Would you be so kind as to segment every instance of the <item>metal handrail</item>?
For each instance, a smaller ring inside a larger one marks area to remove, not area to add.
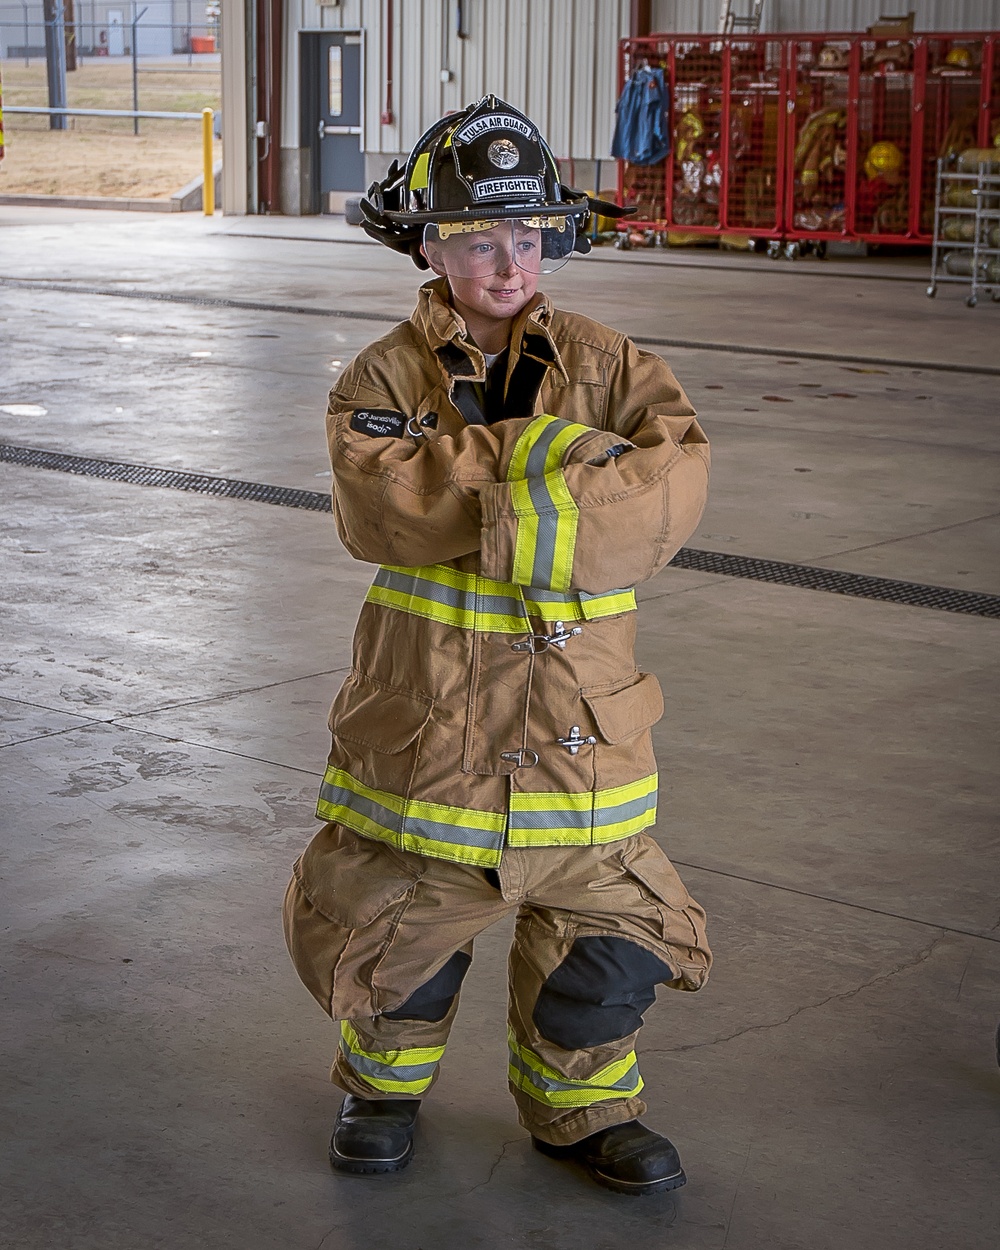
[[[55,108],[36,106],[11,106],[4,106],[4,112],[9,113],[105,117],[119,117],[131,119],[196,120],[202,120],[203,113],[155,111],[91,109],[79,108]]]

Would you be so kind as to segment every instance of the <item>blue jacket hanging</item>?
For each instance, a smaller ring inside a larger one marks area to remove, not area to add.
[[[625,84],[616,107],[616,122],[611,151],[611,155],[634,164],[651,165],[663,160],[670,152],[669,121],[669,92],[662,69],[644,67],[635,71]]]

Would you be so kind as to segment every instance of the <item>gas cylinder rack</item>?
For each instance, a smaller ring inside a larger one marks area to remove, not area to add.
[[[651,167],[618,162],[620,202],[637,206],[637,217],[620,224],[621,243],[720,241],[765,246],[771,255],[823,252],[829,241],[847,240],[878,244],[930,245],[933,240],[936,161],[970,148],[1000,147],[1000,33],[966,31],[879,36],[851,32],[718,36],[665,33],[620,41],[619,88],[641,63],[662,67],[670,94],[671,153]]]
[[[937,163],[934,228],[931,279],[926,294],[933,299],[939,283],[958,283],[971,286],[966,302],[969,307],[976,306],[980,292],[989,292],[994,301],[1000,301],[1000,155],[994,160],[990,151],[972,149],[960,154],[955,162],[941,158]]]

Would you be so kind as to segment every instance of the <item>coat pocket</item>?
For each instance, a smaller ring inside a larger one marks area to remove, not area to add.
[[[305,896],[321,915],[333,924],[347,931],[365,928],[410,892],[422,874],[419,857],[395,850],[381,843],[363,838],[335,823],[324,827],[313,839],[293,868],[294,874]]]
[[[621,862],[627,876],[635,882],[645,898],[659,907],[663,929],[663,937],[668,950],[667,960],[677,975],[671,987],[691,991],[699,990],[707,979],[713,958],[707,940],[705,911],[689,894],[673,866],[658,844],[645,834],[641,834],[621,852]]]
[[[591,714],[598,732],[607,744],[618,745],[646,730],[662,718],[664,710],[662,692],[657,679],[653,673],[641,673],[630,685],[609,689],[605,687],[584,688],[580,693]]]
[[[392,687],[358,672],[351,672],[335,699],[329,717],[329,728],[335,737],[349,743],[366,747],[382,754],[396,755],[410,745],[425,726],[432,712],[434,701],[430,697]]]

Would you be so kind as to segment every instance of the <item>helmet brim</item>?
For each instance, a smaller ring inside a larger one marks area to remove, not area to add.
[[[410,212],[385,210],[383,215],[396,224],[403,226],[420,226],[439,223],[485,220],[507,220],[541,216],[584,217],[590,212],[589,198],[584,194],[578,192],[574,198],[554,203],[526,203],[518,204],[504,203],[490,204],[486,202],[464,210],[454,209]]]

